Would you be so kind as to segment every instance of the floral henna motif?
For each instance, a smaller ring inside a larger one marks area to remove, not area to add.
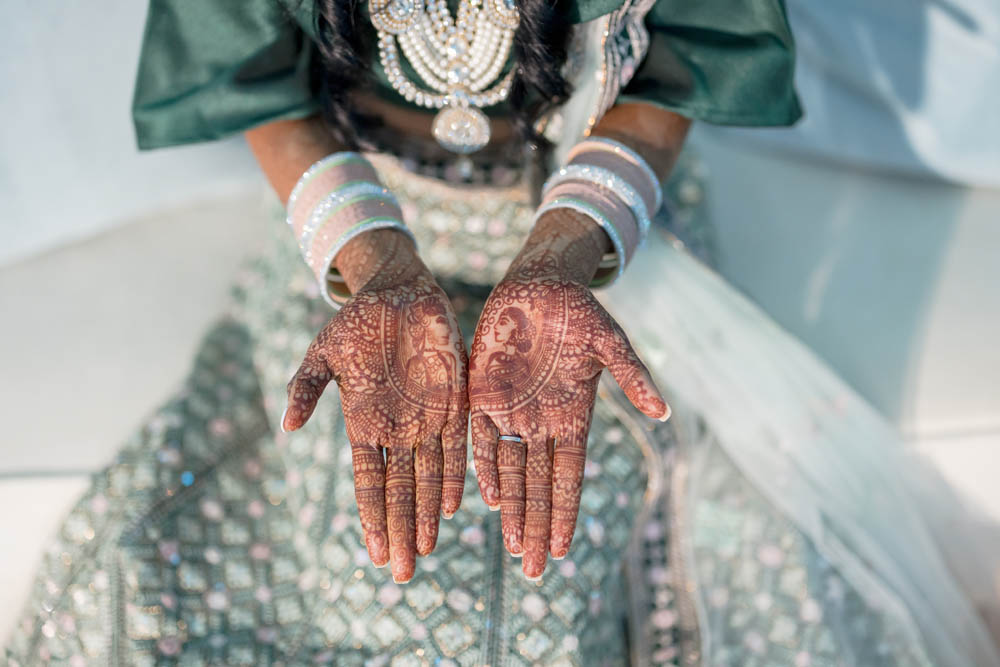
[[[548,554],[561,559],[569,551],[579,507],[588,432],[600,373],[606,366],[636,407],[648,416],[664,420],[670,413],[648,372],[631,347],[623,331],[584,285],[596,268],[602,251],[601,237],[591,233],[577,221],[568,221],[565,227],[548,224],[533,235],[504,280],[494,290],[484,308],[472,343],[469,383],[474,457],[481,492],[488,505],[500,508],[505,546],[513,555],[523,554],[523,571],[530,578],[538,578],[544,570]],[[497,439],[500,434],[518,436],[523,442]]]
[[[416,554],[428,555],[435,546],[440,515],[451,516],[460,504],[466,464],[467,390],[467,357],[455,315],[444,293],[417,259],[406,271],[390,264],[356,290],[353,276],[344,275],[355,294],[323,329],[307,350],[305,359],[288,386],[289,403],[281,426],[287,430],[299,429],[310,417],[325,386],[334,378],[339,386],[347,434],[352,446],[356,495],[368,553],[376,567],[391,561],[393,578],[402,583],[413,576]]]

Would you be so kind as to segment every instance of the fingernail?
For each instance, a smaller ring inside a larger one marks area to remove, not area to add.
[[[522,558],[524,554],[523,550],[522,552],[514,553],[509,554],[514,558]]]
[[[551,556],[552,559],[558,561],[565,559],[566,555],[566,554],[561,555],[563,556]]]
[[[394,583],[399,584],[404,584],[409,583],[410,579],[403,580],[397,579],[396,575],[394,573],[392,576]]]
[[[282,432],[286,433],[288,432],[285,428],[284,423],[288,410],[287,404],[284,410],[280,419],[279,425]]]
[[[489,510],[494,512],[499,511],[501,507],[500,504],[496,504],[498,505],[488,505]]]
[[[669,405],[665,403],[666,411],[664,415],[660,418],[659,419],[660,422],[666,422],[670,417],[672,413],[672,411]]]
[[[525,574],[525,578],[529,581],[536,582],[541,580],[542,579],[542,575],[541,574],[535,577],[531,577]]]
[[[455,513],[454,512],[450,513],[448,513],[442,512],[442,516],[445,520],[449,520],[452,519]]]
[[[373,562],[373,566],[378,569],[382,569],[386,567],[388,565],[388,561],[380,565]]]

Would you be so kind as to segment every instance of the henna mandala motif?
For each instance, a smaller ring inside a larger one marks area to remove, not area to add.
[[[333,379],[339,384],[347,434],[352,446],[356,496],[369,555],[377,567],[391,561],[393,578],[400,583],[413,577],[416,554],[428,555],[436,544],[439,515],[451,516],[460,505],[466,465],[467,393],[467,357],[455,315],[444,293],[424,270],[390,287],[378,286],[358,292],[326,325],[307,350],[305,359],[288,386],[289,403],[282,424],[287,431],[299,428],[309,419],[325,386]]]
[[[560,559],[568,552],[576,523],[583,478],[587,439],[599,375],[606,366],[634,405],[649,417],[664,419],[670,412],[646,369],[633,350],[625,334],[584,285],[596,267],[602,251],[601,237],[572,235],[577,226],[559,229],[551,225],[532,238],[486,303],[473,340],[469,369],[469,392],[472,415],[473,452],[480,489],[487,504],[501,511],[504,544],[510,553],[523,556],[523,571],[530,578],[541,577],[549,554]],[[497,439],[500,434],[520,436],[524,443]]]

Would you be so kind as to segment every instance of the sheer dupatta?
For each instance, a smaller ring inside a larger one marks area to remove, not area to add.
[[[915,497],[932,489],[907,458],[897,433],[862,399],[801,343],[784,331],[732,287],[671,240],[654,232],[621,281],[599,296],[610,313],[624,325],[674,407],[676,415],[694,414],[703,421],[724,453],[757,490],[810,539],[818,552],[859,592],[868,604],[888,615],[916,641],[923,640],[934,662],[947,666],[1000,664],[997,652],[981,622],[944,563],[919,512]],[[699,501],[698,464],[690,466],[687,509]],[[711,663],[711,634],[702,631],[702,655]],[[695,583],[695,606],[704,611],[706,592]],[[680,522],[690,530],[696,514]]]

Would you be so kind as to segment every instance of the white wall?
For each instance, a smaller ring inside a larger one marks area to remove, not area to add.
[[[240,192],[261,178],[246,147],[238,140],[140,154],[135,147],[129,109],[147,3],[142,0],[92,0],[80,3],[51,0],[2,0],[0,8],[0,266],[94,234],[161,209],[204,198],[214,198]]]

